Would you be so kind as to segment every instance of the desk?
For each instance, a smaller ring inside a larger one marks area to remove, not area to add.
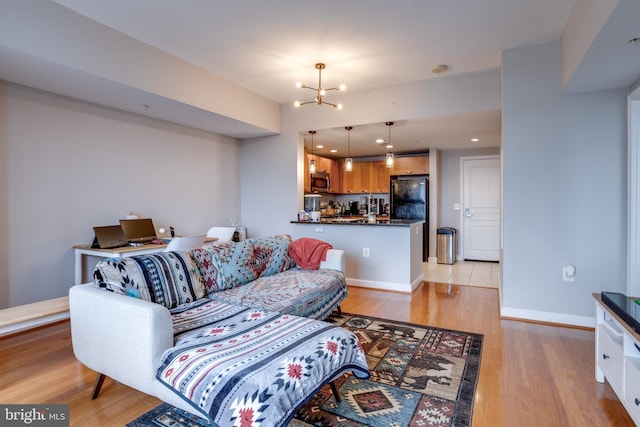
[[[122,258],[161,252],[167,247],[168,243],[160,244],[147,244],[137,247],[129,246],[113,248],[109,249],[93,248],[89,245],[73,245],[75,260],[74,283],[81,284],[84,276],[83,266],[84,264],[84,256],[93,256],[103,258]],[[218,238],[206,238],[204,243],[210,243],[215,242]]]

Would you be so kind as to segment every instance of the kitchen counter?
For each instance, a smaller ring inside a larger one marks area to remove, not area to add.
[[[412,293],[423,281],[423,235],[424,221],[381,220],[375,223],[368,223],[362,216],[348,218],[324,218],[320,221],[291,221],[291,235],[295,240],[303,237],[317,239],[330,243],[333,247],[345,250],[345,272],[348,285],[399,292]]]
[[[369,222],[367,218],[359,217],[355,218],[351,217],[342,217],[340,218],[323,218],[319,221],[301,221],[295,220],[290,222],[296,224],[311,224],[316,225],[320,224],[343,225],[375,226],[385,226],[408,227],[412,224],[418,223],[422,223],[425,221],[415,220],[389,219],[382,217],[373,222]]]

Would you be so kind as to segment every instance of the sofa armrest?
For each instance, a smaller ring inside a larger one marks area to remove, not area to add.
[[[173,335],[171,315],[166,307],[140,299],[112,293],[89,284],[72,286],[69,292],[69,302],[73,351],[77,359],[89,368],[146,393],[152,393],[157,366],[164,351],[173,346]]]
[[[345,274],[345,267],[346,263],[344,250],[338,249],[329,249],[326,254],[326,261],[321,261],[320,268],[334,269],[341,271]]]

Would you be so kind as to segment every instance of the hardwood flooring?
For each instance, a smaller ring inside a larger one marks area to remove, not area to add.
[[[608,384],[598,384],[594,378],[594,331],[500,319],[497,289],[426,282],[411,295],[350,287],[348,298],[341,305],[342,311],[484,334],[480,374],[475,397],[472,423],[474,427],[495,426],[630,426],[634,424]],[[69,322],[60,323],[0,339],[0,403],[70,404],[70,426],[121,426],[159,404],[159,400],[107,379],[97,400],[91,401],[90,397],[96,374],[75,361],[71,347]]]

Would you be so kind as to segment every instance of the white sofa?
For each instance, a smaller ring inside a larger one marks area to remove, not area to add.
[[[170,309],[157,303],[138,298],[133,298],[119,293],[106,291],[90,283],[74,286],[70,289],[69,296],[72,341],[74,354],[81,363],[98,373],[93,398],[97,397],[105,377],[109,377],[147,394],[153,395],[170,404],[198,415],[203,416],[187,402],[156,379],[156,371],[164,352],[174,346],[174,333]],[[320,267],[344,272],[345,260],[343,250],[330,249]]]

